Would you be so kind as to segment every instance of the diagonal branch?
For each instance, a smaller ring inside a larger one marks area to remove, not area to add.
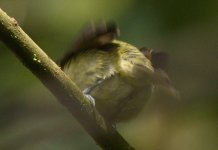
[[[125,140],[111,125],[106,122],[96,109],[92,107],[87,99],[73,81],[71,81],[59,67],[43,52],[41,48],[34,43],[31,39],[20,27],[15,19],[10,17],[4,12],[0,8],[0,38],[10,49],[17,57],[37,78],[49,89],[62,105],[64,105],[71,113],[80,123],[85,129],[93,138],[99,146],[106,150],[110,150],[114,149],[125,150],[133,149]]]

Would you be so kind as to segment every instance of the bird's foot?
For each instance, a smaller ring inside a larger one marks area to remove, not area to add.
[[[88,99],[93,107],[95,107],[95,99],[89,94],[84,93],[85,95]]]

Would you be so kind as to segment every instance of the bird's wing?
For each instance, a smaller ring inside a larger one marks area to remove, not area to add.
[[[153,52],[151,49],[144,47],[139,50],[152,62],[152,65],[154,68],[155,69],[153,75],[151,77],[153,82],[156,87],[159,86],[161,86],[165,88],[166,89],[165,92],[167,92],[176,99],[178,100],[180,99],[180,95],[179,93],[174,87],[167,73],[166,74],[168,62],[168,54],[164,52]]]
[[[146,57],[151,61],[152,65],[155,69],[160,69],[164,71],[168,70],[167,69],[168,61],[169,57],[168,59],[168,54],[164,52],[156,52],[149,48],[144,47],[139,50],[144,54],[145,58]]]
[[[115,39],[119,34],[119,30],[117,26],[114,22],[106,23],[104,22],[98,25],[94,24],[93,24],[86,28],[81,34],[75,41],[72,47],[69,52],[65,54],[63,58],[61,59],[60,64],[61,68],[63,68],[66,63],[75,55],[80,52],[89,49],[98,48],[103,46],[109,43]]]

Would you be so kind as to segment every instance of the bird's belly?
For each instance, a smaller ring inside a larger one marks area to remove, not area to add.
[[[145,58],[140,52],[132,50],[127,52],[120,57],[116,51],[101,51],[93,49],[93,50],[86,51],[80,54],[74,59],[72,59],[69,65],[64,68],[65,73],[72,79],[85,94],[90,94],[95,100],[95,104],[98,110],[107,120],[114,121],[122,121],[130,119],[140,112],[149,98],[151,94],[151,83],[149,80],[148,72],[152,72],[152,67],[149,65],[150,61]],[[126,58],[125,55],[131,56],[130,52],[134,53],[134,58],[130,57]],[[136,56],[139,59],[134,59]]]
[[[125,79],[121,78],[119,75],[115,75],[105,80],[93,89],[90,93],[95,100],[96,106],[99,111],[104,117],[113,122],[114,121],[121,121],[128,120],[136,116],[144,106],[150,97],[151,93],[151,85],[149,84],[146,85],[141,88],[134,87],[133,85],[128,83]]]

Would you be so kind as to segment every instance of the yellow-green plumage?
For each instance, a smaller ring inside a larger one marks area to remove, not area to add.
[[[171,84],[169,77],[164,71],[167,61],[167,55],[162,52],[152,52],[152,50],[144,47],[139,49],[129,44],[115,39],[119,34],[119,30],[115,23],[103,23],[98,26],[93,25],[86,29],[75,41],[70,51],[69,50],[61,60],[60,65],[63,70],[77,85],[80,88],[90,101],[105,118],[111,123],[127,120],[134,118],[142,109],[151,96],[153,90],[153,86],[163,86],[170,95],[177,97],[178,93]]]
[[[101,49],[101,48],[88,49],[80,52],[75,55],[63,68],[65,72],[79,87],[83,92],[88,90],[90,95],[95,99],[95,104],[100,113],[107,119],[113,121],[121,121],[130,119],[137,115],[140,110],[144,107],[144,105],[148,100],[151,94],[152,90],[152,84],[150,76],[154,71],[150,60],[145,57],[137,48],[131,45],[120,41],[114,40],[106,47]]]

